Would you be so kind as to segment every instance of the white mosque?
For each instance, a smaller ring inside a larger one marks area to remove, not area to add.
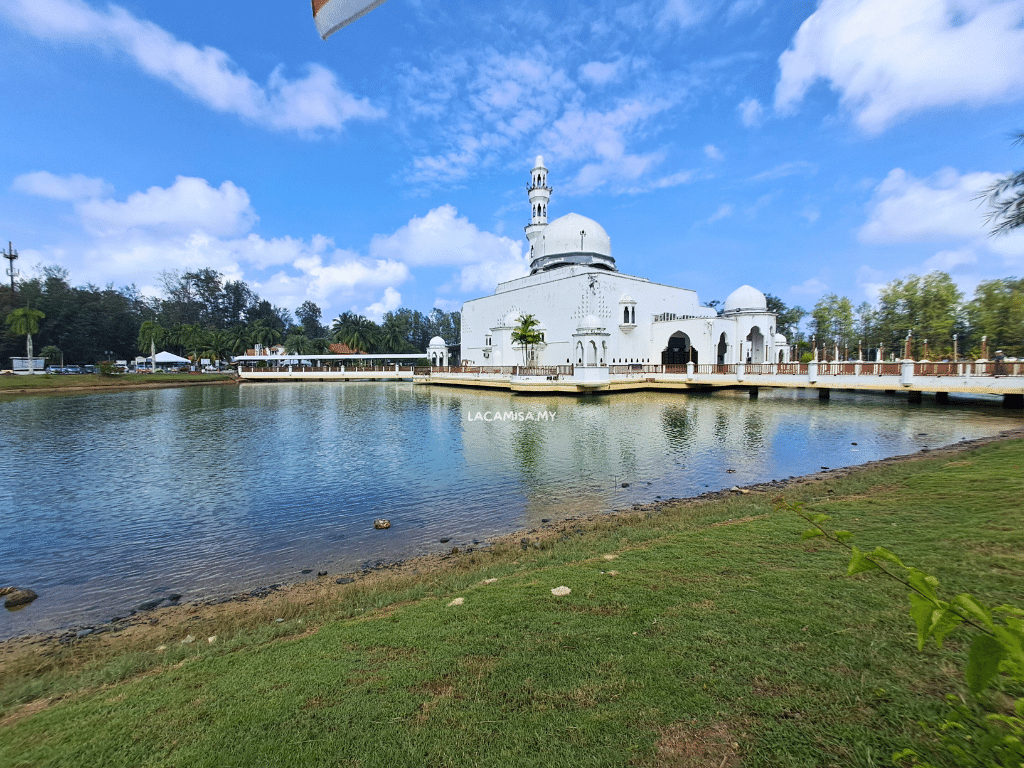
[[[499,284],[492,295],[466,302],[463,306],[461,350],[464,365],[493,366],[531,365],[540,366],[567,365],[595,367],[623,364],[717,364],[790,362],[787,339],[775,331],[776,315],[768,310],[764,294],[747,284],[730,293],[720,312],[700,304],[696,291],[654,283],[646,279],[619,273],[612,254],[610,237],[597,221],[571,212],[548,223],[547,209],[552,190],[547,184],[547,169],[538,155],[528,189],[532,220],[525,230],[530,246],[531,274]],[[523,315],[536,317],[543,342],[529,348],[530,360],[525,360],[523,346],[513,344],[511,336]]]

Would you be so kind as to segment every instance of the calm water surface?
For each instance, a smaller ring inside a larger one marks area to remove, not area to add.
[[[1020,426],[1021,417],[994,404],[908,405],[904,398],[834,392],[832,401],[819,402],[815,392],[764,391],[752,402],[743,391],[693,395],[644,393],[583,400],[425,387],[408,382],[218,386],[0,400],[0,460],[7,476],[0,489],[0,508],[5,511],[0,547],[0,583],[33,588],[41,598],[20,612],[0,611],[0,638],[102,622],[154,598],[180,592],[183,601],[221,596],[262,585],[306,579],[301,570],[340,572],[474,542],[551,519],[817,471],[953,443]],[[549,421],[487,421],[508,411],[549,415]],[[390,531],[374,531],[371,521],[380,515],[393,521]]]

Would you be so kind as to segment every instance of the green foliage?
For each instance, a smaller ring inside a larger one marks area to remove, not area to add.
[[[1014,356],[1024,356],[1024,279],[1011,278],[982,281],[975,290],[973,298],[966,306],[966,315],[972,334],[971,341],[975,349],[980,349],[981,336],[986,336],[989,350],[1004,349],[1007,354]]]
[[[46,361],[46,366],[59,365],[62,359],[62,353],[60,349],[53,345],[47,345],[40,350],[38,356],[43,357]]]
[[[992,226],[991,234],[998,235],[1005,234],[1024,226],[1024,171],[1018,171],[999,180],[983,191],[979,198],[987,201],[990,209],[986,219]],[[1013,144],[1024,144],[1024,132],[1015,137]]]
[[[542,334],[537,329],[539,322],[533,314],[523,314],[518,318],[519,324],[512,330],[511,339],[512,343],[518,345],[522,345],[524,349],[524,364],[530,365],[530,347],[542,342]]]
[[[893,553],[880,546],[867,554],[848,542],[853,536],[849,531],[830,531],[824,526],[832,520],[830,515],[808,513],[802,503],[779,500],[776,506],[792,511],[812,526],[803,532],[803,539],[824,538],[848,549],[852,554],[846,571],[849,576],[871,571],[878,571],[909,588],[909,612],[917,628],[917,647],[920,652],[930,639],[941,649],[946,637],[961,626],[968,626],[974,633],[964,671],[964,677],[973,700],[969,703],[954,696],[948,697],[950,711],[938,734],[943,749],[961,765],[991,766],[1001,768],[1020,768],[1024,763],[1024,698],[1020,698],[1024,685],[1024,609],[1011,605],[987,606],[972,594],[962,593],[947,599],[941,593],[938,579],[914,567],[906,565]],[[893,755],[894,764],[937,768],[912,749],[905,749]],[[1009,712],[995,711],[992,698],[984,696],[999,690],[1012,691],[1016,697]]]

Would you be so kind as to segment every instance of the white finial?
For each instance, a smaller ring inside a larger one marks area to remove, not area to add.
[[[535,167],[544,167],[544,163],[543,156],[539,155],[536,158]]]

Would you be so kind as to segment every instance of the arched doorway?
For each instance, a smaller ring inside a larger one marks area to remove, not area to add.
[[[669,365],[683,365],[689,362],[698,363],[698,351],[692,347],[691,341],[688,335],[680,331],[676,331],[669,338],[666,347],[662,352],[662,364]]]
[[[587,356],[587,366],[596,366],[598,357],[597,352],[597,346],[594,341],[590,341],[587,348],[588,353]]]
[[[765,346],[765,337],[758,326],[753,326],[746,338],[749,343],[747,346],[747,362],[756,364],[764,362]]]
[[[721,365],[726,363],[726,358],[728,350],[728,345],[726,333],[722,332],[717,347],[717,363]]]
[[[584,350],[582,341],[578,341],[576,346],[576,350],[577,364],[582,366],[583,362]]]

